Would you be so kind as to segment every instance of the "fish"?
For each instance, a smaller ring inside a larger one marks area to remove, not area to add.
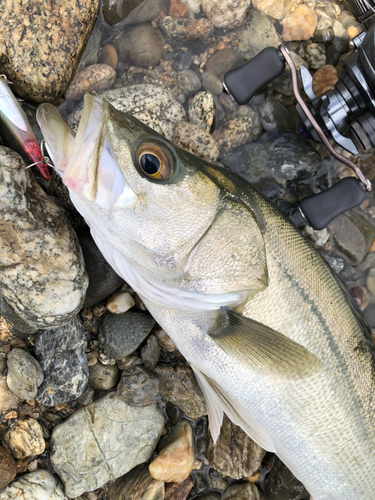
[[[375,370],[374,353],[369,341],[369,329],[342,282],[312,245],[283,213],[249,183],[226,168],[205,161],[181,149],[130,115],[117,110],[106,101],[90,93],[85,96],[82,114],[76,136],[51,104],[41,104],[36,116],[51,157],[70,194],[72,201],[89,226],[94,240],[105,258],[119,275],[137,292],[157,322],[172,339],[195,373],[207,403],[210,433],[216,442],[224,413],[264,449],[275,453],[304,485],[314,500],[367,500],[375,498]]]
[[[35,165],[44,179],[49,180],[50,176],[48,168],[44,161],[41,150],[25,113],[9,87],[9,82],[4,75],[0,75],[0,119],[1,119],[28,156]]]

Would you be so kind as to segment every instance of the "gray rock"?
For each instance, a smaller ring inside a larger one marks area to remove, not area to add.
[[[219,80],[223,78],[225,73],[234,67],[245,61],[238,53],[233,50],[229,48],[225,48],[218,51],[208,59],[205,66],[205,70],[213,74],[219,78]]]
[[[24,475],[18,478],[5,488],[1,493],[1,500],[55,500],[70,500],[65,494],[62,486],[58,478],[47,470],[40,469]]]
[[[218,77],[213,74],[208,72],[204,72],[202,76],[203,87],[208,91],[216,95],[222,94],[223,90],[223,86],[221,81]]]
[[[242,117],[235,118],[226,122],[220,131],[220,134],[218,138],[218,142],[221,150],[229,150],[235,148],[252,141],[252,120],[250,116],[244,116]]]
[[[194,40],[204,42],[206,42],[215,29],[212,23],[205,18],[195,19],[194,20],[178,18],[174,18],[170,16],[165,16],[158,21],[158,26],[161,32],[168,42],[172,44],[178,43],[185,40]]]
[[[39,329],[36,327],[31,325],[26,321],[20,317],[8,303],[0,293],[0,312],[2,317],[19,332],[25,334],[30,334],[34,333]]]
[[[281,40],[276,31],[274,26],[269,18],[265,15],[253,9],[250,25],[248,28],[243,31],[240,37],[238,48],[240,55],[246,60],[252,59],[256,55],[265,48],[271,46],[276,48],[280,45]]]
[[[49,198],[35,181],[19,156],[8,148],[0,147],[0,244],[1,250],[0,261],[0,291],[8,303],[21,318],[34,327],[45,329],[58,326],[65,323],[77,313],[82,305],[88,283],[82,253],[75,233],[63,213]]]
[[[150,23],[145,23],[129,27],[125,29],[115,43],[115,47],[117,50],[120,61],[130,65],[134,65],[142,67],[155,66],[160,62],[163,51],[163,45],[160,36]]]
[[[95,392],[91,385],[88,383],[85,389],[79,398],[77,398],[77,400],[78,404],[83,405],[87,405],[93,402],[94,396],[94,392]]]
[[[147,464],[143,464],[134,468],[134,469],[111,485],[107,493],[107,500],[129,500],[130,498],[133,500],[164,500],[165,496],[165,489],[164,482],[153,479],[150,475]]]
[[[323,256],[328,263],[331,268],[337,273],[339,273],[343,270],[345,266],[343,258],[335,257],[325,254],[323,254]]]
[[[102,11],[104,19],[108,24],[113,25],[117,24],[117,27],[148,22],[158,17],[161,9],[162,1],[160,0],[103,0]]]
[[[288,110],[278,101],[271,97],[267,97],[265,100],[262,111],[262,125],[265,130],[268,131],[276,130],[279,133],[287,132],[296,128],[294,121]]]
[[[136,365],[128,368],[122,371],[121,379],[117,388],[117,397],[130,406],[145,406],[152,405],[160,401],[161,383],[159,379],[153,373],[142,366]]]
[[[192,63],[194,58],[193,54],[190,53],[186,51],[180,50],[173,56],[172,68],[177,71],[179,71],[189,69]]]
[[[276,456],[273,468],[267,475],[265,480],[264,489],[267,496],[267,500],[309,500],[310,496],[300,481],[297,480],[286,466]]]
[[[188,111],[189,117],[189,122],[193,124],[198,126],[207,132],[209,132],[211,128],[214,121],[215,115],[215,106],[213,97],[211,93],[207,91],[201,91],[194,96],[191,101],[189,105]],[[231,100],[231,99],[228,95],[227,97]]]
[[[244,484],[234,484],[229,487],[225,492],[223,496],[223,500],[266,500],[258,488],[252,483],[246,483]],[[278,500],[282,500],[279,497]]]
[[[155,324],[155,320],[148,314],[128,310],[130,311],[120,314],[107,314],[99,325],[99,341],[103,350],[111,357],[117,360],[125,357],[134,352],[148,335]]]
[[[23,400],[29,400],[35,398],[39,387],[43,381],[44,377],[42,369],[36,359],[23,349],[16,348],[11,350],[8,355],[7,362],[8,369],[7,380],[8,387]]]
[[[77,317],[62,327],[44,332],[38,335],[35,344],[35,353],[44,372],[44,380],[38,391],[37,399],[39,402],[48,406],[52,406],[74,400],[82,394],[87,384],[88,378],[88,369],[87,360],[85,352],[87,344],[85,334],[80,321]]]
[[[159,358],[160,352],[160,348],[159,343],[155,335],[150,334],[148,338],[145,346],[142,347],[141,352],[141,358],[143,363],[147,368],[151,369],[155,368]]]
[[[234,2],[231,0],[223,0],[219,2],[216,0],[202,0],[202,9],[207,17],[216,28],[234,28],[240,26],[244,21],[247,8],[251,5],[251,0],[238,0]]]
[[[54,468],[64,482],[66,494],[72,498],[85,492],[94,490],[100,487],[110,480],[115,479],[125,474],[139,464],[149,460],[163,431],[165,420],[158,406],[136,407],[129,406],[117,398],[115,393],[110,393],[97,400],[88,406],[80,408],[63,423],[54,428],[51,439],[52,452],[51,461]]]
[[[116,365],[104,365],[98,362],[93,366],[89,366],[89,382],[92,388],[98,391],[105,390],[109,390],[113,388],[119,381],[120,375],[119,371]]]
[[[201,87],[201,81],[197,75],[194,71],[190,69],[180,71],[177,75],[177,81],[179,88],[186,98],[190,97],[192,95],[198,91]]]

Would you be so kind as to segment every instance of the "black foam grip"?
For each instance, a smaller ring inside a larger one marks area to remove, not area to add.
[[[358,179],[352,177],[348,177],[343,179],[330,188],[318,194],[304,198],[299,204],[299,206],[308,224],[314,229],[319,230],[323,229],[334,219],[341,214],[350,209],[361,204],[364,200],[366,196],[366,191],[362,184]]]
[[[251,60],[227,72],[224,77],[224,84],[229,92],[238,104],[245,104],[265,85],[281,75],[285,68],[285,61],[279,50],[273,47],[267,47]]]

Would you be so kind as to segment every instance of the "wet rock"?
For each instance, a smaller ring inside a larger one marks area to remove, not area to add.
[[[127,64],[143,67],[154,66],[160,62],[163,50],[162,40],[157,32],[150,23],[145,23],[126,28],[121,34],[120,38],[116,41],[115,46],[118,53],[119,60]]]
[[[177,349],[173,341],[163,329],[159,327],[154,330],[154,334],[155,334],[162,348],[166,350],[168,352],[173,352],[177,350]]]
[[[87,360],[85,352],[87,344],[84,331],[80,320],[76,317],[64,326],[44,332],[38,335],[35,344],[35,354],[44,372],[44,380],[38,391],[37,399],[40,403],[51,406],[71,401],[75,399],[81,395],[85,388],[88,380],[88,369]]]
[[[253,58],[263,49],[271,46],[277,48],[281,42],[280,38],[276,31],[274,26],[269,18],[265,15],[257,11],[254,11],[251,19],[250,26],[246,29],[243,32],[239,39],[238,51],[244,59],[248,60]]]
[[[8,303],[21,318],[34,327],[45,329],[63,324],[76,314],[82,305],[88,283],[82,254],[76,235],[63,213],[50,199],[33,179],[32,175],[25,167],[20,157],[8,148],[0,147],[0,244],[1,248],[0,263],[0,291]]]
[[[286,132],[295,129],[295,124],[293,119],[288,110],[278,101],[272,97],[268,96],[265,100],[262,111],[262,125],[265,130],[270,131],[274,130],[280,133]]]
[[[264,496],[261,493],[253,483],[246,483],[244,484],[233,484],[227,489],[223,495],[223,500],[264,500]],[[281,498],[277,499],[281,500]]]
[[[16,463],[13,458],[9,451],[4,448],[0,446],[0,490],[9,484],[15,477],[17,473],[17,468]]]
[[[111,67],[115,70],[117,66],[118,62],[118,55],[116,50],[112,45],[108,44],[101,48],[98,62],[101,64],[110,66]]]
[[[8,485],[6,489],[1,492],[1,500],[53,500],[69,500],[67,496],[64,493],[62,486],[57,477],[52,474],[48,471],[43,469],[40,469],[22,476],[12,483]]]
[[[90,384],[88,383],[85,389],[79,398],[77,398],[77,400],[78,404],[83,405],[87,405],[93,402],[94,396],[94,390]]]
[[[222,79],[227,71],[244,62],[243,58],[239,54],[233,50],[229,48],[225,48],[220,50],[208,59],[205,66],[205,70],[215,75],[220,79]]]
[[[65,94],[66,99],[78,100],[83,98],[84,94],[91,91],[101,91],[110,88],[114,83],[116,76],[116,72],[111,66],[103,64],[92,64],[75,75]]]
[[[252,139],[251,135],[252,127],[252,121],[250,117],[239,117],[241,118],[236,118],[225,123],[224,127],[221,129],[220,134],[218,138],[218,143],[222,151],[223,150],[229,150],[250,142]]]
[[[8,354],[7,363],[8,368],[7,381],[8,387],[23,400],[29,400],[35,398],[38,388],[43,381],[44,377],[42,369],[36,359],[28,352],[22,349],[15,348]]]
[[[155,404],[160,401],[161,383],[159,379],[149,370],[143,366],[135,365],[123,370],[120,381],[117,388],[117,397],[130,406],[147,406]]]
[[[187,17],[188,15],[189,10],[187,6],[180,0],[171,0],[170,2],[170,6],[168,14],[172,17]]]
[[[190,53],[186,51],[180,50],[175,54],[173,60],[172,64],[172,68],[177,71],[181,71],[184,70],[189,69],[193,62],[194,56]]]
[[[275,463],[271,471],[267,474],[264,486],[265,492],[267,496],[267,500],[309,500],[310,496],[302,484],[297,480],[286,466],[275,456]]]
[[[9,389],[6,381],[7,377],[5,376],[0,376],[0,413],[6,412],[12,408],[16,407],[21,401],[21,399]]]
[[[79,0],[72,5],[61,0],[41,6],[39,1],[27,2],[20,2],[16,0],[12,0],[8,2],[0,2],[0,30],[1,34],[0,57],[0,72],[6,74],[8,79],[13,82],[12,90],[22,97],[26,97],[37,102],[54,102],[64,93],[75,71],[84,47],[93,26],[98,8],[99,0]]]
[[[311,38],[317,26],[317,16],[314,11],[305,5],[300,5],[288,16],[281,21],[283,28],[282,37],[283,41],[304,40]]]
[[[153,478],[158,480],[167,482],[180,483],[188,477],[192,470],[201,466],[201,463],[195,459],[195,453],[192,428],[188,421],[184,420],[172,429],[169,435],[162,440],[160,444],[160,452],[157,458],[150,463],[149,468],[150,473]]]
[[[194,484],[192,479],[193,478],[189,477],[181,483],[170,483],[166,485],[165,490],[165,500],[186,500]]]
[[[164,400],[172,402],[180,408],[185,414],[189,418],[196,420],[207,413],[204,397],[202,393],[191,369],[187,364],[181,363],[177,365],[159,365],[155,368],[155,372],[159,377],[162,383],[162,395]]]
[[[42,454],[45,449],[45,443],[41,426],[34,418],[27,418],[23,420],[20,420],[12,427],[7,431],[3,438],[3,444],[12,454],[17,459],[21,459],[32,456]]]
[[[197,14],[200,12],[201,6],[201,0],[184,0],[184,2],[192,13]]]
[[[120,370],[126,370],[131,367],[141,364],[143,364],[142,363],[141,359],[137,356],[135,355],[131,355],[117,360],[117,365]]]
[[[147,368],[151,369],[155,368],[159,358],[160,352],[160,347],[156,337],[151,334],[148,338],[145,346],[142,347],[141,352],[141,356],[142,362]]]
[[[209,482],[212,488],[221,490],[225,490],[227,486],[227,480],[223,478],[221,474],[219,472],[212,468],[209,472]]]
[[[106,496],[107,500],[164,500],[165,496],[165,486],[163,481],[158,481],[152,478],[146,464],[142,464],[134,468],[134,469],[111,485]]]
[[[73,498],[84,492],[92,491],[102,486],[109,480],[115,479],[125,474],[139,464],[149,460],[164,428],[165,419],[157,406],[137,407],[128,406],[116,397],[115,393],[110,393],[88,405],[77,410],[65,421],[54,429],[51,439],[52,452],[51,461],[54,468],[64,482],[66,494]]]
[[[113,388],[119,381],[120,375],[119,371],[116,365],[104,365],[99,362],[89,368],[89,382],[92,388],[98,391],[105,390],[109,390]]]
[[[162,2],[159,0],[103,0],[102,10],[104,19],[108,24],[113,25],[120,23],[123,26],[148,22],[157,18],[160,13]]]
[[[221,80],[216,76],[211,73],[207,72],[204,72],[202,76],[202,81],[204,89],[216,95],[222,94],[223,90],[223,86]]]
[[[185,40],[194,40],[203,42],[207,41],[209,37],[214,32],[214,27],[210,21],[205,18],[191,20],[189,19],[173,18],[170,16],[165,16],[158,21],[158,26],[161,32],[168,42],[172,44],[178,43]]]
[[[275,19],[281,20],[282,19],[289,14],[296,8],[298,4],[303,2],[300,0],[285,0],[281,1],[277,0],[253,0],[252,5],[257,9],[263,13]]]
[[[177,126],[174,133],[173,142],[178,146],[198,156],[211,162],[215,162],[219,155],[219,148],[217,143],[208,132],[202,129],[198,126],[188,122],[181,121]]]
[[[135,302],[132,296],[129,292],[120,292],[111,297],[111,298],[107,303],[106,307],[111,313],[115,314],[119,314],[123,313],[127,311],[135,305]]]
[[[233,0],[225,0],[218,2],[215,0],[202,0],[201,6],[204,13],[216,28],[234,28],[240,26],[244,21],[246,10],[251,4],[251,0],[240,0],[233,2]]]
[[[201,91],[194,96],[191,101],[188,109],[189,119],[190,123],[192,123],[198,126],[205,131],[209,132],[212,126],[214,120],[215,114],[215,106],[213,97],[211,93],[207,91]]]
[[[177,81],[179,88],[186,98],[190,97],[192,95],[198,91],[201,87],[201,81],[197,75],[194,71],[190,69],[186,69],[179,72],[177,76]]]
[[[225,413],[219,436],[217,441],[214,445],[210,438],[207,452],[207,456],[212,466],[224,476],[228,476],[234,479],[239,479],[245,477],[250,477],[259,467],[266,452],[248,436],[242,429],[231,422]]]
[[[134,352],[148,335],[155,324],[154,319],[148,314],[132,311],[127,311],[126,313],[120,314],[107,314],[99,325],[99,341],[102,348],[108,355],[117,360],[125,357]]]
[[[312,43],[307,46],[306,52],[307,54],[307,60],[310,68],[315,69],[320,69],[325,65],[326,61],[325,50],[325,45],[316,43]]]
[[[338,79],[337,69],[332,65],[325,65],[319,69],[314,73],[313,78],[312,85],[314,93],[317,97],[321,95],[329,90],[333,89]]]
[[[19,332],[23,334],[31,334],[37,332],[37,327],[31,325],[26,321],[21,318],[8,303],[0,293],[0,312],[2,317]]]

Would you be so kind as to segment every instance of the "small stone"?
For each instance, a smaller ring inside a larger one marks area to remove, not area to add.
[[[118,368],[114,365],[103,365],[99,362],[93,366],[89,368],[89,382],[92,388],[97,391],[105,390],[109,390],[115,386],[119,382],[120,374]]]
[[[171,0],[168,15],[172,17],[183,17],[181,18],[187,17],[189,10],[185,4],[180,0]]]
[[[267,131],[272,131],[274,130],[280,133],[286,132],[295,129],[295,124],[293,119],[291,115],[287,109],[277,100],[269,96],[265,99],[262,111],[262,124],[263,128]]]
[[[118,53],[119,61],[132,65],[143,67],[155,66],[160,62],[163,51],[163,45],[160,36],[150,23],[146,23],[133,26],[129,26],[121,33],[120,38],[117,39],[115,45]]]
[[[142,362],[147,368],[151,369],[155,368],[159,358],[160,352],[160,347],[158,342],[155,336],[151,334],[148,338],[145,346],[142,347],[141,352],[141,356]]]
[[[241,118],[236,118],[225,123],[224,127],[221,129],[220,134],[218,141],[220,148],[228,150],[232,149],[252,141],[251,133],[252,127],[252,121],[250,117],[239,117]]]
[[[317,25],[317,16],[314,11],[305,5],[300,5],[288,16],[281,21],[283,28],[282,37],[283,41],[306,40],[312,37]]]
[[[363,311],[367,306],[368,304],[368,294],[365,288],[361,286],[357,285],[348,285],[348,286],[350,293],[358,307]],[[374,289],[375,291],[375,286]]]
[[[115,70],[117,66],[118,62],[118,55],[116,49],[111,45],[108,44],[101,48],[98,62],[103,65],[106,65],[111,67]]]
[[[117,28],[148,22],[153,20],[159,16],[161,9],[161,0],[103,0],[102,8],[103,16],[106,22],[111,25],[117,25]]]
[[[265,498],[253,483],[248,483],[244,484],[233,484],[224,492],[223,496],[223,500],[265,500]],[[277,500],[281,500],[281,496],[280,498]]]
[[[129,292],[120,292],[111,297],[111,298],[107,303],[106,307],[110,312],[114,314],[118,314],[123,313],[127,311],[135,305],[135,302],[132,296]]]
[[[14,348],[25,349],[28,345],[25,341],[20,338],[16,337],[13,337],[10,341],[10,345]]]
[[[36,396],[38,388],[43,381],[44,377],[42,369],[36,359],[31,356],[28,352],[22,349],[15,348],[8,354],[7,363],[8,368],[7,381],[8,387],[23,400],[27,400],[32,399]]]
[[[16,419],[18,416],[18,414],[16,410],[13,410],[9,412],[4,415],[4,420]]]
[[[12,408],[16,407],[21,401],[21,399],[9,389],[6,381],[7,377],[2,375],[0,378],[0,413],[5,412]]]
[[[99,341],[102,348],[108,355],[117,360],[125,357],[134,352],[149,334],[155,324],[154,320],[149,314],[130,311],[120,314],[107,314],[99,325]]]
[[[326,63],[325,48],[323,44],[312,43],[307,46],[306,52],[307,54],[307,60],[310,68],[315,69],[319,69],[323,67]]]
[[[341,272],[344,269],[345,265],[344,261],[342,258],[330,256],[330,255],[323,254],[324,259],[328,262],[329,266],[337,273]]]
[[[338,76],[337,69],[332,65],[325,65],[319,69],[314,73],[313,78],[312,85],[314,93],[318,97],[328,91],[333,89],[338,80]]]
[[[87,385],[84,391],[78,399],[77,397],[77,400],[78,404],[83,405],[87,405],[93,402],[94,394],[95,391],[94,390],[89,383]]]
[[[309,500],[309,494],[301,483],[293,475],[289,469],[285,466],[282,461],[275,456],[275,462],[270,472],[266,475],[264,487],[264,490],[268,500],[280,500],[284,499],[303,500]]]
[[[177,350],[177,349],[173,341],[163,329],[159,327],[154,330],[154,333],[158,339],[159,342],[162,348],[166,350],[168,352],[173,352]]]
[[[233,50],[229,48],[225,48],[210,57],[207,61],[205,66],[205,70],[213,74],[219,78],[219,80],[223,78],[226,72],[245,61],[243,59],[239,54]]]
[[[6,486],[16,477],[17,471],[16,463],[13,458],[9,451],[4,448],[0,445],[0,490]]]
[[[227,482],[222,476],[219,472],[212,468],[209,472],[209,480],[210,484],[213,489],[225,490],[227,486]]]
[[[114,365],[116,364],[116,360],[107,355],[107,354],[103,352],[105,351],[99,350],[98,356],[98,360],[104,365]]]
[[[117,361],[118,368],[121,370],[125,370],[129,368],[143,363],[142,362],[141,360],[138,356],[134,355],[129,355],[131,356],[124,357]]]
[[[303,227],[303,231],[307,236],[314,244],[317,248],[321,247],[329,240],[330,236],[330,234],[326,227],[322,230],[315,230],[310,227],[311,226],[306,225]]]
[[[116,72],[111,66],[103,64],[94,64],[87,67],[75,75],[65,94],[66,99],[81,100],[86,92],[95,91],[100,91],[108,89],[113,85],[116,77]]]
[[[201,0],[184,0],[184,2],[192,13],[197,14],[200,12],[201,4]]]
[[[122,371],[121,378],[117,388],[117,397],[131,406],[146,406],[155,404],[160,401],[161,383],[159,379],[150,371],[142,366],[136,365]]]
[[[216,95],[220,95],[223,91],[223,86],[221,80],[217,77],[211,73],[207,72],[204,72],[202,76],[202,80],[203,86],[206,90]]]
[[[174,44],[186,40],[194,40],[203,42],[207,41],[208,37],[214,32],[214,27],[210,21],[205,18],[191,20],[189,19],[174,18],[170,16],[165,16],[159,20],[158,27],[163,35],[169,43]]]
[[[43,469],[40,469],[24,475],[11,483],[6,489],[1,492],[1,500],[69,500],[67,496],[65,495],[62,487],[57,477],[48,471]]]
[[[194,484],[193,480],[190,476],[181,483],[172,483],[166,484],[165,491],[165,500],[186,500]]]
[[[194,468],[197,468],[193,438],[193,433],[189,421],[183,420],[176,426],[172,430],[168,436],[161,441],[160,446],[161,451],[157,458],[150,463],[149,470],[152,477],[158,480],[168,482],[180,483],[186,479]]]
[[[275,19],[281,20],[282,19],[289,14],[296,8],[298,4],[302,3],[302,0],[281,0],[283,1],[275,0],[253,0],[252,5],[257,9],[267,15]]]
[[[3,444],[12,454],[15,458],[20,459],[36,455],[39,455],[43,453],[45,449],[45,443],[41,426],[34,418],[27,418],[24,420],[19,420],[14,426],[9,429],[3,438]]]
[[[222,0],[221,2],[217,2],[217,0],[202,0],[202,9],[209,20],[216,28],[234,28],[240,26],[244,20],[246,11],[251,4],[251,0],[239,0],[235,1],[231,0]]]
[[[194,71],[190,69],[180,71],[177,75],[177,81],[179,88],[186,98],[190,97],[192,95],[198,91],[201,87],[201,81],[197,75]]]
[[[191,53],[181,50],[180,49],[174,56],[172,64],[172,68],[177,71],[181,71],[184,70],[189,69],[193,62],[194,57]]]
[[[87,362],[89,367],[94,366],[98,361],[98,352],[96,351],[91,352],[87,353]]]
[[[38,468],[38,460],[33,460],[33,461],[29,463],[28,467],[28,471],[31,472],[33,472],[37,470]]]
[[[198,156],[211,162],[215,162],[219,155],[219,147],[217,143],[208,132],[202,129],[198,126],[188,122],[182,121],[177,126],[174,133],[173,142],[178,146]]]
[[[164,500],[165,496],[165,487],[164,482],[153,479],[150,474],[146,464],[143,464],[136,467],[123,477],[112,484],[108,490],[106,498],[108,500]]]

